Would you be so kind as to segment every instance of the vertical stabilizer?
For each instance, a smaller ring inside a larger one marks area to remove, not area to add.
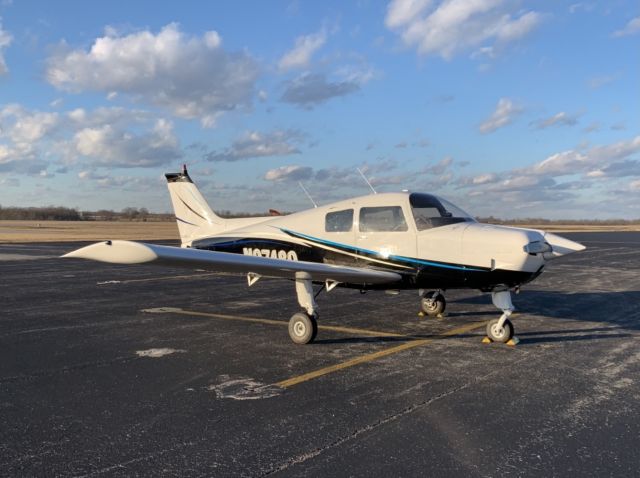
[[[165,173],[183,247],[193,240],[209,234],[214,234],[223,230],[225,221],[213,212],[189,176],[185,164],[181,173]]]

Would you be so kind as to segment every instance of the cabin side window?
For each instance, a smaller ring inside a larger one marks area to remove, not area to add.
[[[352,230],[354,209],[348,209],[340,211],[330,212],[326,214],[325,223],[325,232],[348,232]]]
[[[404,215],[400,206],[386,206],[382,207],[364,207],[360,209],[359,222],[359,228],[361,232],[379,232],[402,231],[407,231],[408,227]]]

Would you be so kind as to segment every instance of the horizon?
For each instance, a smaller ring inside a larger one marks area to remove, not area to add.
[[[115,1],[100,5],[74,1],[56,3],[1,0],[0,5],[0,200],[1,207],[46,207],[43,203],[84,210],[143,208],[159,213],[172,210],[163,175],[187,163],[192,177],[214,210],[255,213],[269,210],[303,210],[311,204],[298,185],[300,181],[320,205],[368,193],[368,187],[356,170],[360,168],[379,192],[422,191],[441,195],[476,217],[519,218],[634,220],[640,218],[640,67],[640,20],[636,2],[539,2],[484,0],[478,2],[414,0],[308,3],[295,1],[218,3],[199,7],[189,3],[181,5]]]

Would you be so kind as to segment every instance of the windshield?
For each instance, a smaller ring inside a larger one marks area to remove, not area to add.
[[[463,222],[475,222],[475,220],[466,212],[449,202],[443,199],[433,195],[421,193],[414,193],[409,196],[410,203],[417,230],[423,230]]]

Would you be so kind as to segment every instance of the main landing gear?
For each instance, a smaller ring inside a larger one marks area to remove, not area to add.
[[[486,333],[489,340],[493,342],[506,343],[512,340],[514,336],[514,328],[512,323],[509,319],[514,310],[514,307],[511,300],[511,295],[509,290],[505,290],[501,291],[495,291],[491,293],[493,304],[503,312],[500,318],[489,321],[486,328]]]
[[[441,290],[425,292],[420,290],[421,299],[420,306],[422,314],[432,317],[440,316],[444,311],[446,307],[446,300]]]
[[[297,297],[299,304],[304,310],[296,313],[290,318],[288,329],[290,337],[295,344],[307,344],[312,342],[316,337],[318,329],[317,320],[318,316],[317,311],[317,305],[314,298],[311,276],[305,272],[297,272],[295,281]]]

